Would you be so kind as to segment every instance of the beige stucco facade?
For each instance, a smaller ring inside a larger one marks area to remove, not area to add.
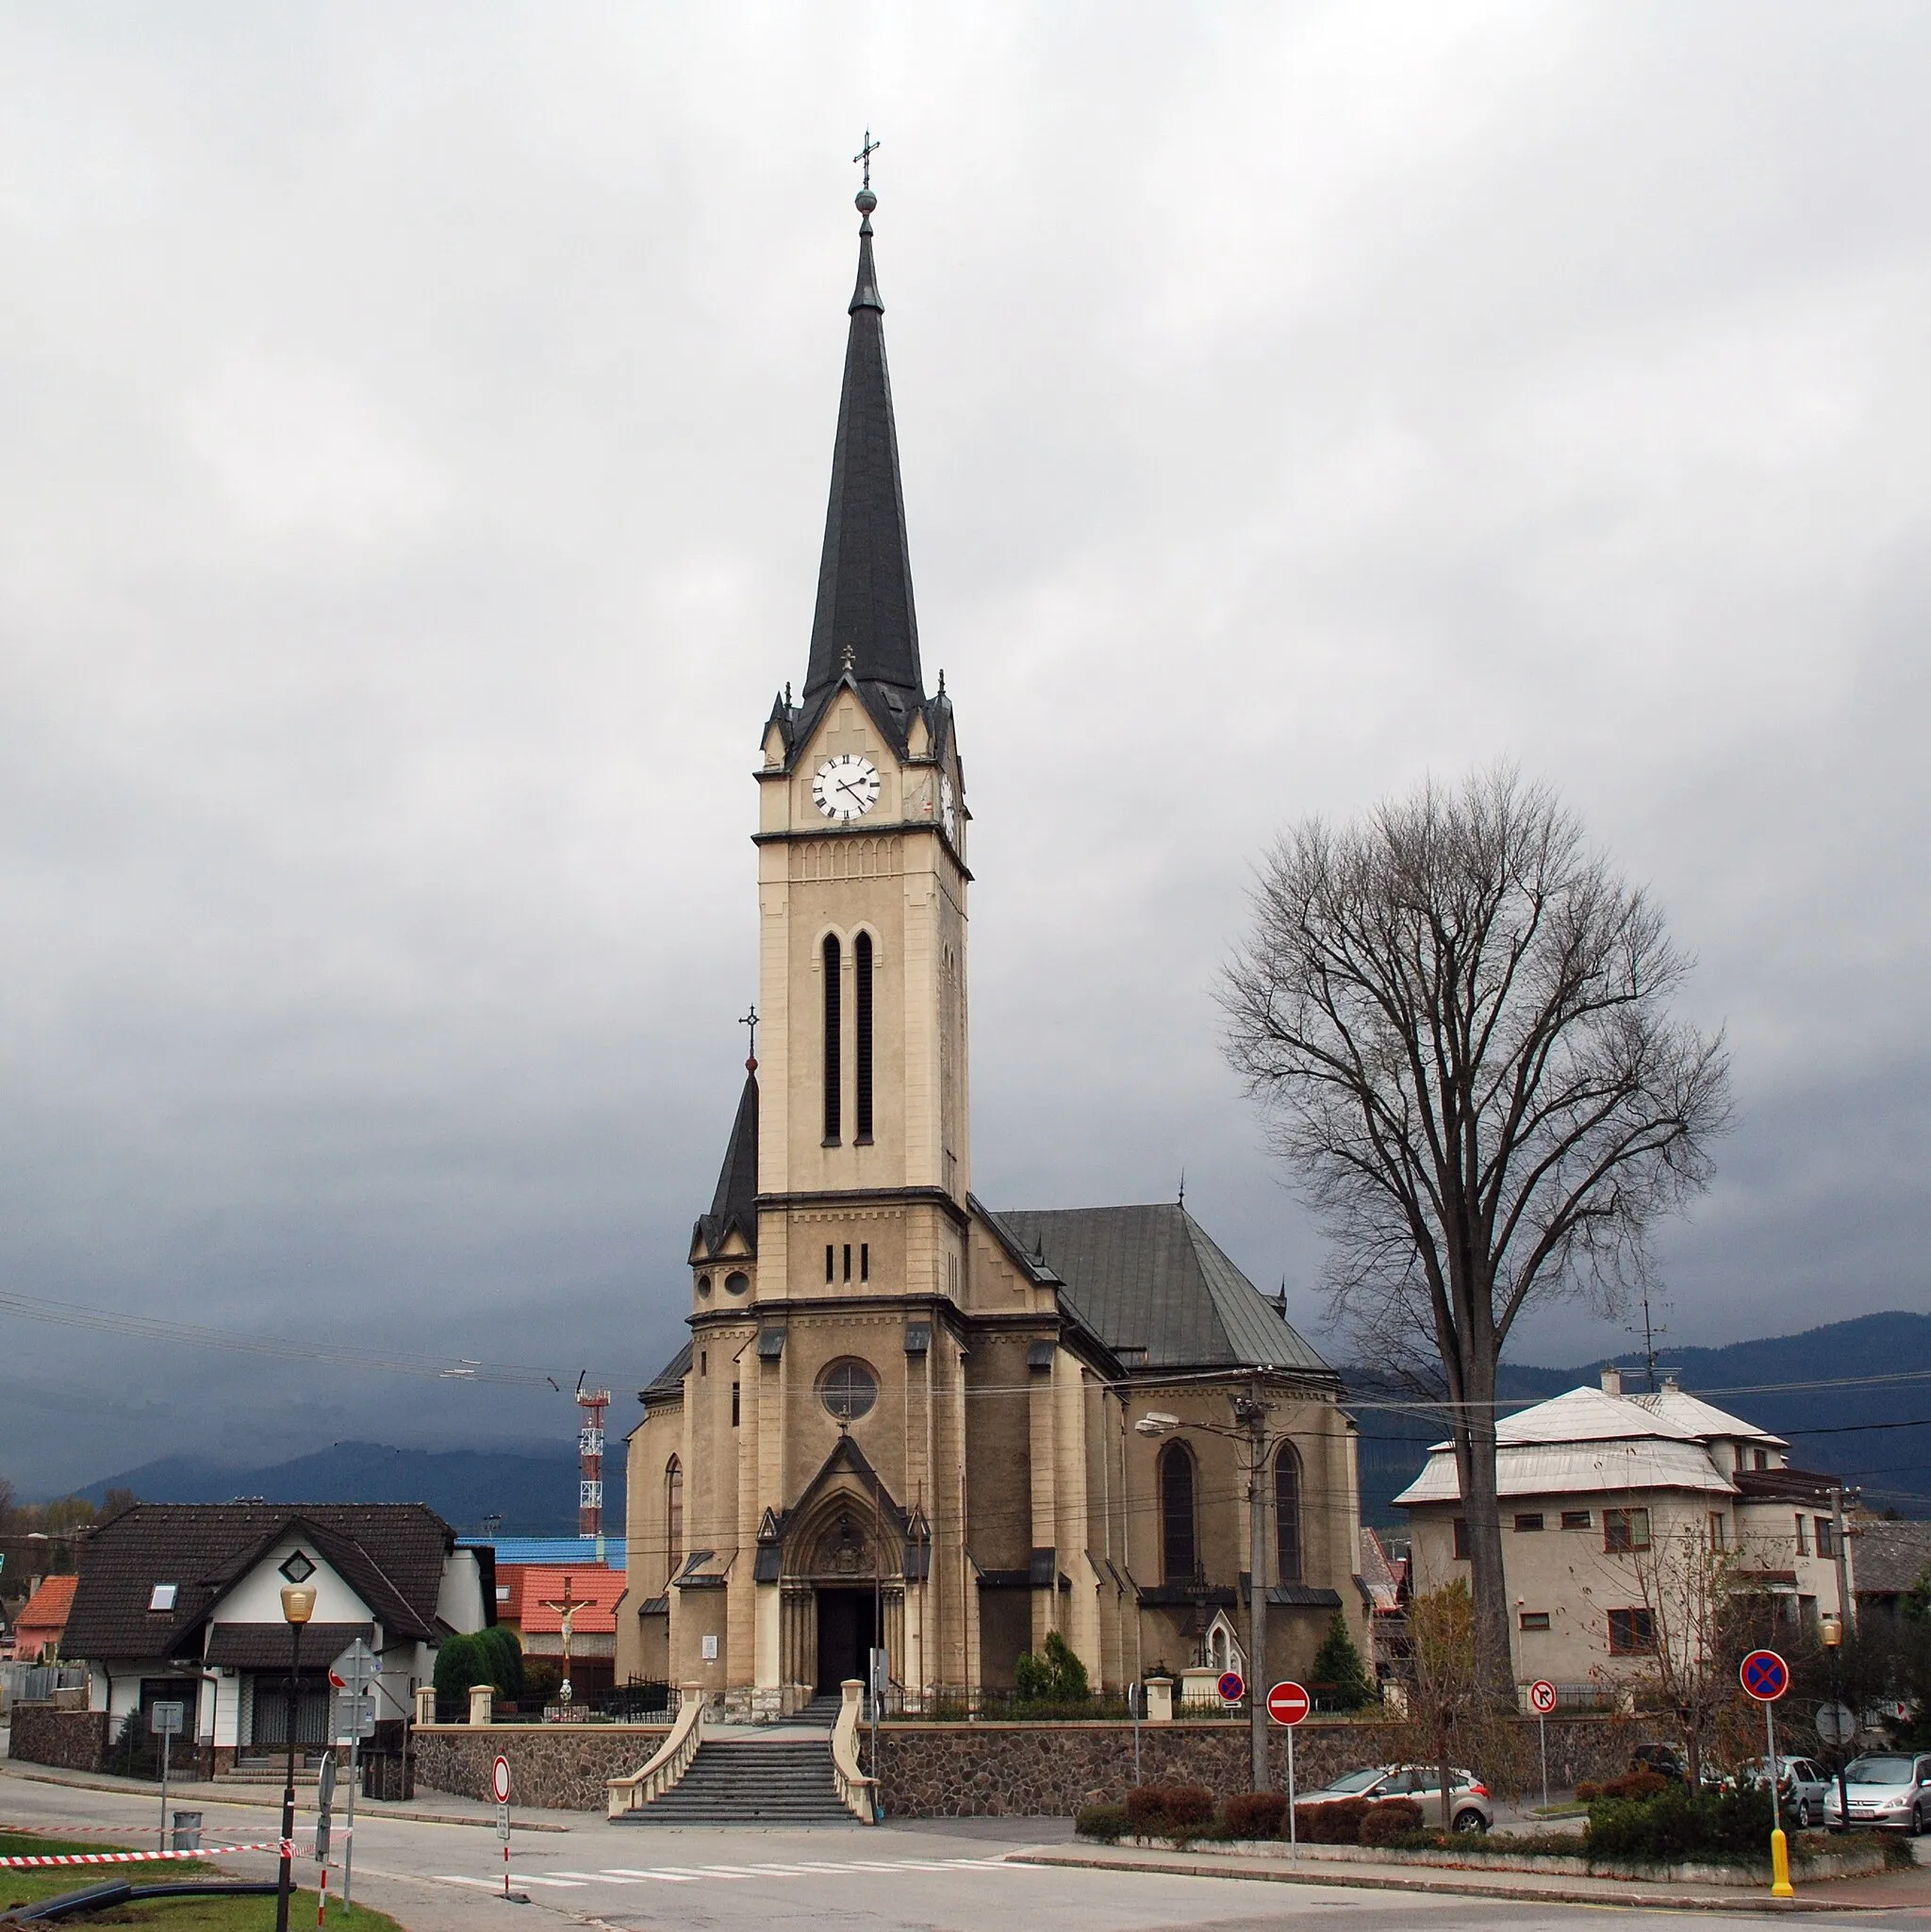
[[[952,703],[921,685],[896,503],[899,484],[866,239],[852,322],[812,667],[800,698],[775,703],[756,768],[757,1049],[711,1213],[699,1220],[687,1260],[689,1349],[652,1384],[628,1445],[628,1590],[618,1618],[618,1677],[665,1677],[757,1707],[787,1710],[851,1673],[874,1640],[883,1642],[892,1683],[908,1701],[1012,1683],[1016,1659],[1059,1631],[1099,1684],[1121,1685],[1156,1661],[1187,1665],[1216,1610],[1246,1627],[1242,1579],[1254,1572],[1287,1599],[1270,1608],[1270,1672],[1303,1675],[1338,1608],[1364,1643],[1353,1434],[1334,1375],[1178,1206],[1034,1215],[1030,1247],[971,1193],[968,811]],[[1267,1403],[1269,1548],[1250,1550],[1242,1444],[1218,1434],[1243,1393]],[[1191,1478],[1193,1543],[1166,1523],[1181,1510],[1154,1443],[1131,1427],[1150,1406],[1178,1415]],[[1191,1300],[1187,1346],[1159,1348],[1125,1332],[1170,1282]],[[1162,1567],[1177,1551],[1192,1557],[1183,1577]]]

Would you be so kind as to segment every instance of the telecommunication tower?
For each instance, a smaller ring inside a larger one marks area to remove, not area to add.
[[[574,1397],[583,1412],[578,1438],[580,1463],[579,1535],[596,1539],[596,1557],[601,1561],[604,1556],[602,1514],[603,1490],[604,1417],[612,1396],[607,1389],[586,1390],[580,1386]]]

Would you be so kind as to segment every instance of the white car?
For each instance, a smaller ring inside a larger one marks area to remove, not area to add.
[[[1435,1828],[1441,1822],[1441,1781],[1439,1768],[1406,1765],[1381,1765],[1349,1773],[1322,1789],[1304,1794],[1296,1803],[1315,1805],[1357,1798],[1376,1803],[1395,1797],[1411,1798],[1423,1808],[1425,1828]],[[1450,1795],[1452,1828],[1458,1831],[1487,1831],[1494,1824],[1494,1804],[1488,1789],[1471,1771],[1451,1767],[1453,1785]]]
[[[1849,1827],[1899,1829],[1920,1836],[1931,1823],[1931,1756],[1902,1753],[1884,1753],[1857,1758],[1846,1767],[1844,1778],[1849,1803]],[[1829,1829],[1840,1830],[1845,1827],[1837,1784],[1833,1780],[1824,1799],[1824,1820]]]

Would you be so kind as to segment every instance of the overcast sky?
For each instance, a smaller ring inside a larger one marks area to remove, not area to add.
[[[876,128],[879,252],[926,667],[955,697],[974,823],[975,1185],[995,1205],[1169,1199],[1174,1192],[1318,1337],[1320,1249],[1218,1054],[1212,988],[1275,830],[1506,756],[1556,784],[1699,960],[1686,1010],[1731,1031],[1740,1120],[1712,1194],[1661,1246],[1671,1334],[1705,1345],[1926,1300],[1926,668],[1928,14],[1918,5],[849,6],[41,4],[0,11],[0,1289],[250,1332],[583,1370],[629,1396],[681,1340],[689,1223],[707,1203],[737,1090],[754,969],[753,760],[773,690],[803,674],[855,244],[850,154]],[[289,1455],[349,1434],[431,1445],[570,1436],[563,1398],[108,1338],[0,1315],[0,1470],[29,1490],[87,1480],[164,1451]],[[1522,1358],[1581,1362],[1627,1338],[1577,1311],[1525,1332]]]

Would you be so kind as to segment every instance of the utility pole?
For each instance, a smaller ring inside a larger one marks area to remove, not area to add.
[[[1856,1634],[1855,1608],[1850,1592],[1847,1537],[1841,1484],[1832,1484],[1829,1492],[1833,1510],[1834,1528],[1833,1542],[1840,1617],[1845,1628]]]
[[[1264,1704],[1266,1609],[1264,1576],[1265,1534],[1263,1474],[1264,1464],[1266,1409],[1257,1391],[1234,1401],[1235,1419],[1246,1430],[1249,1510],[1250,1562],[1248,1603],[1248,1666],[1246,1689],[1250,1730],[1251,1789],[1257,1792],[1268,1789],[1266,1719]]]

